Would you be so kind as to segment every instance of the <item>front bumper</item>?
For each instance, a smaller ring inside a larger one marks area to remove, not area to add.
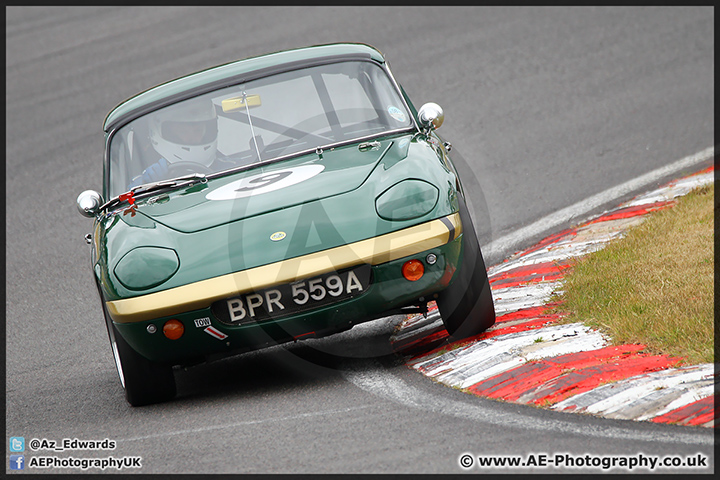
[[[462,227],[456,214],[384,236],[311,255],[243,272],[243,283],[239,289],[240,274],[213,279],[159,293],[106,303],[118,331],[136,351],[153,361],[172,364],[192,363],[213,356],[256,349],[293,340],[323,336],[349,329],[354,325],[380,317],[386,312],[432,299],[433,295],[448,287],[462,262]],[[213,315],[210,306],[214,301],[233,296],[240,292],[248,292],[361,264],[371,264],[372,283],[364,293],[349,299],[297,314],[244,325],[226,325]],[[422,260],[426,272],[418,281],[410,282],[402,276],[402,264],[411,259]],[[167,339],[162,332],[163,324],[170,319],[178,319],[185,327],[184,335],[176,340]],[[424,261],[430,252],[438,258],[433,265]],[[276,272],[293,272],[289,279]],[[149,333],[149,324],[155,325],[155,333]],[[294,263],[289,269],[287,262]]]

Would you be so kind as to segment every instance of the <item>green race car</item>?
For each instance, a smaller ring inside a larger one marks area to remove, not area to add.
[[[457,339],[477,334],[494,324],[495,315],[485,267],[458,175],[448,154],[450,147],[434,131],[444,121],[441,107],[429,102],[417,111],[391,73],[380,51],[363,44],[332,44],[298,49],[255,57],[215,67],[156,86],[120,104],[106,116],[103,194],[87,190],[76,201],[80,213],[94,219],[94,232],[85,237],[92,247],[91,260],[115,360],[128,402],[134,406],[170,400],[176,393],[172,366],[190,365],[233,353],[345,331],[356,324],[394,314],[427,311],[427,302],[436,301],[447,331]]]

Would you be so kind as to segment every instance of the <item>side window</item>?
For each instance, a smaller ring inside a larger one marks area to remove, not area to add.
[[[111,141],[110,154],[110,166],[109,177],[110,195],[115,196],[126,191],[128,186],[134,177],[142,173],[146,166],[141,157],[140,153],[143,148],[147,149],[147,135],[139,135],[135,128],[138,120],[125,126],[115,133]]]
[[[111,144],[110,155],[110,168],[109,172],[110,186],[110,196],[115,196],[124,191],[124,187],[128,185],[128,172],[126,171],[128,164],[127,146],[123,132],[121,132],[115,135]]]

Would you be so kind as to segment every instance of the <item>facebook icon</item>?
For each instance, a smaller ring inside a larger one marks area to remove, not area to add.
[[[24,468],[24,455],[10,455],[10,469],[13,470],[23,470]]]

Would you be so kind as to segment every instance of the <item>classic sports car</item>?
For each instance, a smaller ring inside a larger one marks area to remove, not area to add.
[[[91,260],[117,369],[129,403],[135,406],[168,400],[176,395],[173,366],[187,365],[284,342],[328,335],[349,329],[356,324],[396,313],[427,311],[427,302],[436,301],[448,333],[459,338],[477,334],[495,323],[495,315],[485,267],[458,175],[448,155],[450,148],[434,131],[444,121],[441,107],[429,102],[417,110],[395,80],[379,50],[363,44],[332,44],[279,52],[218,66],[156,86],[118,105],[106,116],[103,194],[89,190],[78,195],[77,210],[94,220],[94,232],[85,238],[92,245]]]

